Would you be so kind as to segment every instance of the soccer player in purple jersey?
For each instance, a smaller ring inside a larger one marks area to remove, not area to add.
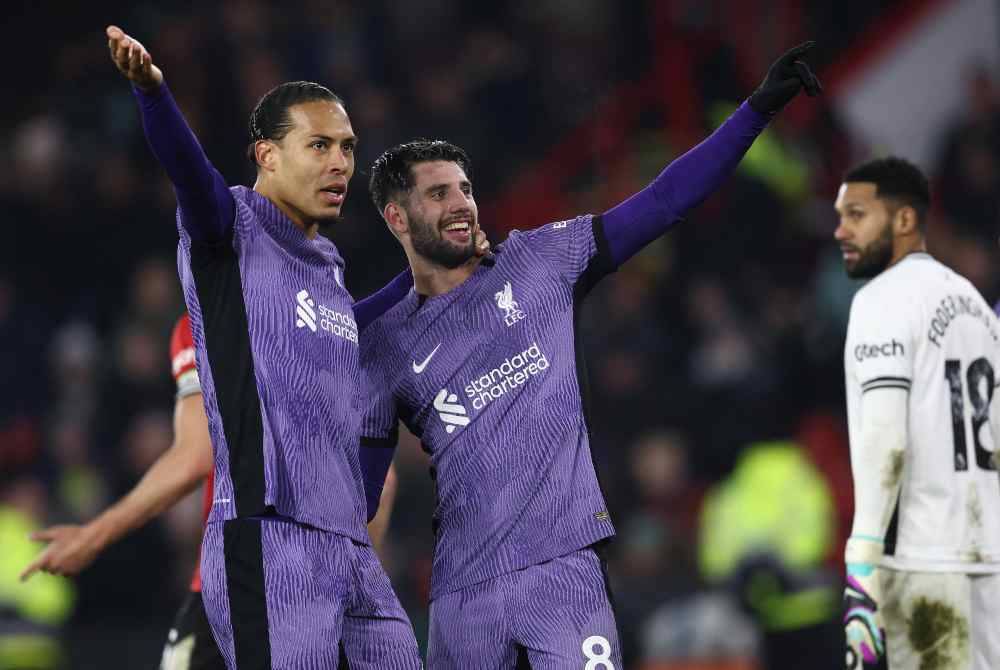
[[[370,184],[373,201],[408,256],[416,289],[371,323],[360,349],[370,391],[361,396],[362,430],[361,459],[369,505],[377,504],[379,486],[396,442],[397,421],[401,419],[429,451],[438,500],[433,522],[436,539],[431,595],[428,667],[461,669],[522,667],[621,670],[621,653],[604,569],[595,547],[615,533],[592,460],[585,405],[586,378],[576,325],[580,303],[596,282],[666,231],[728,176],[772,116],[804,88],[810,96],[819,93],[819,83],[801,57],[811,48],[809,42],[780,57],[756,92],[709,138],[667,167],[649,186],[600,216],[583,216],[512,234],[490,261],[473,256],[472,232],[478,225],[469,158],[462,149],[442,141],[416,141],[389,149],[373,165]]]
[[[255,188],[228,187],[202,151],[145,47],[112,25],[106,30],[113,63],[132,82],[148,141],[175,186],[178,203],[178,264],[187,303],[214,455],[215,491],[202,550],[203,598],[211,629],[230,669],[336,668],[341,660],[350,668],[408,669],[422,666],[412,628],[369,542],[357,449],[359,425],[354,406],[358,375],[358,330],[364,314],[373,313],[372,302],[356,305],[344,286],[344,264],[335,246],[316,232],[338,219],[354,168],[355,136],[343,102],[326,88],[310,82],[286,82],[263,97],[252,114],[250,155],[258,167]],[[409,288],[407,272],[370,300],[392,302]]]

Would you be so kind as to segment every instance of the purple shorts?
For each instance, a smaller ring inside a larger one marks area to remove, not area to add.
[[[269,519],[237,519],[207,525],[203,543],[201,569],[205,610],[218,646],[229,670],[270,670],[274,668],[304,670],[350,669],[411,670],[422,668],[411,624],[392,589],[389,580],[372,548],[342,536],[285,520]]]
[[[561,557],[438,597],[430,604],[430,628],[427,665],[429,670],[530,667],[534,670],[622,670],[620,645],[603,563],[593,549],[586,548]]]

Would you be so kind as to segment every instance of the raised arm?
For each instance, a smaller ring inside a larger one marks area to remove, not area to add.
[[[664,233],[690,209],[700,203],[728,177],[773,116],[803,89],[812,97],[822,91],[818,80],[801,58],[815,43],[807,42],[789,51],[773,64],[759,88],[729,119],[705,140],[671,163],[645,188],[603,214],[602,223],[613,262],[619,266],[649,243]]]
[[[235,202],[222,176],[209,161],[172,97],[161,72],[143,45],[116,26],[109,26],[106,31],[112,60],[120,72],[131,82],[139,107],[145,134],[154,154],[165,169],[174,186],[177,197],[181,223],[193,240],[211,242],[222,240],[230,233],[235,215]]]
[[[126,534],[143,525],[173,505],[205,480],[213,467],[212,450],[202,395],[196,393],[176,399],[174,420],[175,443],[158,458],[135,487],[119,501],[86,524],[54,526],[32,534],[33,540],[48,542],[46,548],[20,574],[23,581],[39,570],[56,574],[74,575],[89,567],[102,551]]]

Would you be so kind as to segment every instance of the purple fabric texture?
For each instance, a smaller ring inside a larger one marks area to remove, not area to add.
[[[338,651],[341,643],[350,668],[366,670],[416,670],[422,667],[412,627],[371,547],[358,544],[345,537],[285,521],[241,519],[207,524],[202,551],[203,596],[206,614],[229,670],[237,668],[233,622],[244,613],[231,611],[227,582],[233,577],[232,561],[246,557],[225,556],[223,528],[233,524],[259,524],[262,548],[264,584],[240,584],[243,589],[262,591],[267,611],[266,634],[271,657],[269,667],[309,670],[332,670],[338,667]]]
[[[469,668],[514,668],[519,654],[526,655],[532,669],[598,668],[622,670],[621,652],[615,620],[598,557],[592,549],[585,549],[442,596],[432,601],[427,666],[436,670],[463,670]]]
[[[390,441],[401,418],[429,453],[438,497],[433,523],[436,535],[432,580],[432,598],[567,554],[615,533],[597,477],[584,410],[575,323],[579,301],[608,265],[600,253],[594,217],[585,216],[510,235],[493,264],[483,264],[463,283],[448,293],[422,301],[412,292],[365,331],[360,347],[366,386],[361,395],[362,439]]]
[[[358,335],[352,309],[353,299],[343,285],[344,264],[335,246],[322,236],[310,241],[269,199],[242,186],[231,189],[238,206],[231,243],[221,246],[196,243],[181,224],[178,265],[190,318],[215,458],[215,496],[210,522],[262,513],[268,508],[297,521],[368,543],[365,503],[357,454],[358,419],[354,406],[358,377]]]

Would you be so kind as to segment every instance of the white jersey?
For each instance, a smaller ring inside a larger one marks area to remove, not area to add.
[[[909,391],[907,439],[902,466],[889,469],[888,477],[902,477],[898,503],[886,537],[883,565],[903,570],[966,572],[1000,572],[1000,481],[993,458],[997,427],[990,422],[990,403],[1000,375],[1000,322],[972,283],[925,253],[912,253],[873,279],[853,299],[845,349],[845,371],[852,463],[861,462],[853,451],[861,446],[861,401],[863,393],[884,388],[901,388]]]

